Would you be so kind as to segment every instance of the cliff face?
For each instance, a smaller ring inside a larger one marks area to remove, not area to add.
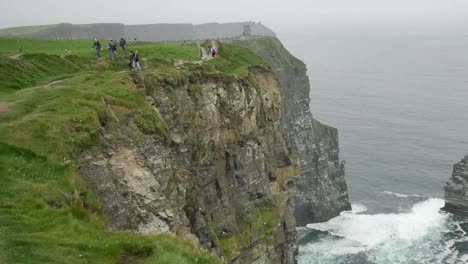
[[[454,165],[453,172],[452,176],[445,186],[445,205],[444,210],[457,214],[468,215],[468,154],[458,163]]]
[[[282,108],[281,128],[286,137],[289,146],[293,152],[299,155],[301,167],[301,175],[297,181],[298,192],[295,196],[295,213],[297,225],[303,226],[309,223],[326,221],[338,215],[342,211],[351,209],[348,197],[347,186],[344,176],[344,164],[340,163],[339,155],[338,134],[336,129],[322,124],[314,119],[310,111],[310,86],[305,64],[297,59],[288,52],[276,38],[265,38],[247,42],[248,46],[264,59],[270,63],[279,78],[281,88]]]
[[[267,69],[258,67],[249,69],[248,77],[237,77],[220,74],[207,74],[200,70],[175,70],[170,75],[147,73],[141,76],[133,75],[136,87],[146,93],[148,100],[153,102],[158,118],[141,116],[134,124],[126,122],[127,118],[115,116],[120,122],[119,127],[107,131],[100,138],[100,145],[81,154],[79,171],[100,199],[109,218],[110,228],[121,230],[137,230],[143,233],[170,232],[201,243],[204,247],[222,256],[230,263],[295,263],[296,249],[295,223],[291,197],[295,190],[294,178],[299,175],[299,162],[290,154],[280,128],[281,100],[279,83],[274,73]],[[136,125],[142,133],[134,130]]]
[[[81,154],[79,171],[100,199],[109,218],[109,227],[119,230],[136,230],[143,233],[169,232],[201,244],[230,263],[278,263],[291,264],[296,262],[296,225],[328,220],[349,208],[343,165],[339,161],[337,131],[314,120],[309,109],[309,85],[305,65],[288,53],[276,39],[268,38],[243,42],[238,45],[248,45],[274,68],[269,68],[250,51],[232,45],[227,48],[220,44],[220,52],[226,56],[201,65],[180,66],[164,70],[146,71],[141,75],[132,74],[135,87],[145,93],[157,116],[114,116],[119,124],[100,136],[99,145]],[[243,67],[248,56],[255,56],[255,66]],[[247,73],[231,68],[240,63]],[[220,72],[216,67],[223,67],[236,74]],[[102,120],[103,127],[109,121]]]

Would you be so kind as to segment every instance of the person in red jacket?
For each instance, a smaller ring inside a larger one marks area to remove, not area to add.
[[[211,49],[212,58],[213,57],[215,57],[217,52],[216,48],[214,45]]]

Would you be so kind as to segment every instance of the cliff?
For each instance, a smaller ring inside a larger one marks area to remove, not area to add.
[[[243,30],[243,26],[247,24],[251,26],[252,34],[264,36],[276,36],[272,31],[260,23],[248,22],[242,23],[210,23],[197,25],[189,24],[158,24],[136,25],[127,25],[115,23],[88,24],[80,25],[66,23],[50,25],[10,28],[4,29],[0,29],[0,37],[5,38],[51,39],[91,39],[95,38],[104,39],[118,39],[122,37],[134,39],[135,38],[140,41],[179,41],[200,39],[221,38],[241,36]]]
[[[211,60],[199,61],[199,47],[195,44],[133,43],[131,48],[141,51],[143,72],[126,72],[127,60],[119,55],[117,60],[94,59],[87,41],[74,40],[48,41],[30,40],[33,53],[0,58],[0,154],[2,182],[0,189],[0,225],[5,227],[0,238],[0,244],[8,250],[0,253],[0,263],[30,263],[37,260],[43,263],[220,263],[249,264],[271,263],[296,264],[296,217],[300,225],[330,218],[349,207],[343,168],[339,161],[337,131],[314,120],[309,109],[309,85],[304,64],[288,53],[276,38],[267,38],[231,43],[217,43],[220,56]],[[0,55],[14,51],[14,41],[3,39],[0,48]],[[63,53],[64,47],[72,47],[71,54]],[[10,52],[1,48],[11,47]]]
[[[279,80],[266,62],[247,49],[239,46],[219,43],[220,57],[203,63],[191,59],[199,53],[197,45],[155,44],[142,44],[136,48],[144,51],[144,71],[137,73],[125,72],[126,60],[91,59],[85,55],[54,55],[55,47],[40,45],[49,49],[13,58],[2,57],[0,132],[0,141],[3,183],[0,190],[2,216],[0,222],[4,228],[0,241],[8,250],[0,254],[1,263],[29,263],[36,259],[44,263],[139,263],[143,261],[158,263],[294,263],[297,254],[295,223],[291,198],[295,190],[294,178],[300,174],[299,162],[289,150],[280,129],[281,101]],[[76,46],[82,42],[72,41]]]
[[[443,209],[449,212],[456,214],[468,215],[468,156],[465,156],[460,162],[454,165],[452,176],[445,186],[445,205]]]
[[[104,205],[104,210],[111,220],[110,227],[125,230],[132,229],[144,233],[172,232],[180,236],[198,240],[204,247],[221,256],[230,263],[295,263],[295,223],[289,195],[294,192],[294,177],[299,174],[299,166],[288,150],[279,128],[281,100],[277,78],[269,69],[254,65],[245,70],[243,77],[217,72],[209,73],[201,67],[192,64],[167,74],[146,71],[142,75],[132,74],[133,81],[150,99],[157,115],[154,121],[150,115],[134,120],[140,131],[123,121],[118,127],[103,133],[100,137],[100,145],[83,153],[80,158],[79,172],[89,183]]]
[[[280,80],[282,102],[281,115],[281,128],[292,151],[300,157],[301,174],[297,181],[298,192],[295,196],[295,218],[298,226],[304,226],[309,223],[326,221],[338,215],[343,211],[352,209],[349,202],[344,172],[344,164],[340,162],[339,155],[338,133],[336,129],[322,124],[313,118],[310,108],[310,85],[305,64],[289,53],[276,38],[261,38],[263,39],[251,40],[243,43],[253,50],[270,64]]]

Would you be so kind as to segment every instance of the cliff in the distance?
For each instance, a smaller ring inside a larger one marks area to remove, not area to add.
[[[53,25],[23,27],[0,29],[0,37],[5,38],[51,39],[91,39],[95,38],[104,39],[118,39],[122,37],[134,39],[135,38],[140,41],[178,41],[215,38],[222,38],[240,36],[243,31],[243,26],[247,24],[251,26],[252,34],[263,36],[275,36],[274,32],[269,29],[260,23],[248,22],[242,23],[210,23],[197,25],[189,24],[158,24],[136,25],[127,25],[115,23],[87,24],[82,25],[65,23]]]
[[[301,163],[301,175],[297,181],[298,192],[295,197],[295,213],[297,225],[303,226],[309,223],[326,221],[338,215],[342,211],[351,209],[348,197],[347,186],[344,176],[344,164],[340,163],[339,154],[338,133],[336,129],[322,124],[313,118],[310,108],[310,86],[305,64],[289,53],[282,45],[280,41],[274,38],[262,38],[245,43],[265,60],[269,62],[278,76],[281,85],[282,111],[281,127],[293,152],[299,156]]]
[[[445,205],[444,210],[457,214],[468,215],[468,154],[458,163],[454,165],[453,172],[452,176],[445,186]]]

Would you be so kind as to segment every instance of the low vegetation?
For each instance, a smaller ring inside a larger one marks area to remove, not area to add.
[[[248,76],[250,68],[259,66],[268,67],[268,64],[261,58],[249,49],[241,47],[241,46],[228,43],[221,43],[217,42],[219,55],[217,59],[209,61],[203,64],[203,67],[206,71],[211,72],[219,71],[228,74],[232,74],[244,77]]]
[[[112,63],[107,58],[95,59],[89,41],[78,40],[70,41],[22,41],[25,54],[16,58],[9,58],[15,51],[15,40],[0,40],[0,80],[0,102],[3,106],[0,115],[0,235],[0,263],[162,263],[166,264],[221,263],[218,258],[185,241],[170,235],[143,236],[134,232],[112,231],[106,227],[106,219],[97,200],[84,181],[76,173],[75,160],[78,153],[98,143],[99,132],[104,129],[111,131],[120,122],[124,122],[142,133],[163,133],[167,128],[165,122],[146,100],[144,94],[136,89],[126,69],[126,60],[122,58]],[[138,48],[150,59],[170,66],[169,58],[190,60],[199,55],[197,45],[151,44],[138,44]],[[72,51],[72,55],[62,52],[65,46]]]

